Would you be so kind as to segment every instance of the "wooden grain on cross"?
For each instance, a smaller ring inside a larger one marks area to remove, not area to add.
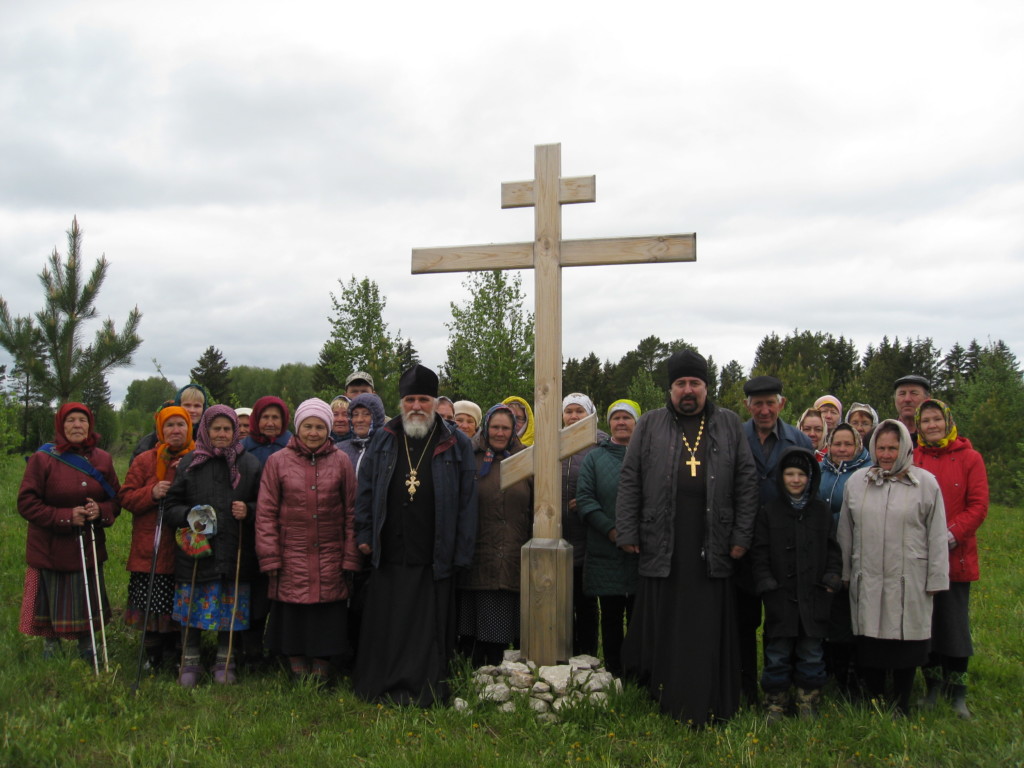
[[[560,177],[560,144],[535,146],[535,175],[534,180],[504,183],[501,188],[502,208],[534,207],[535,217],[534,241],[521,243],[418,249],[412,251],[412,273],[534,268],[535,272],[535,431],[534,446],[501,463],[501,487],[533,474],[535,494],[533,537],[523,548],[521,633],[524,654],[541,665],[567,659],[572,650],[572,547],[561,538],[561,459],[594,442],[596,416],[561,430],[561,267],[576,266],[695,261],[695,234],[562,241],[561,205],[596,201],[596,177]]]

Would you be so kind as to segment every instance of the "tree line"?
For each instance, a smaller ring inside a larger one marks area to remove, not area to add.
[[[734,359],[720,365],[708,351],[710,397],[745,417],[742,386],[749,377],[768,373],[783,380],[788,401],[781,417],[792,422],[822,394],[835,394],[847,408],[853,401],[871,404],[882,418],[896,416],[892,400],[893,381],[906,373],[922,374],[933,382],[933,395],[951,404],[960,429],[985,456],[995,497],[1009,500],[1024,484],[1024,475],[1016,469],[1024,448],[1013,427],[1024,412],[1024,382],[1018,361],[1003,341],[956,343],[944,353],[928,338],[883,338],[860,352],[852,339],[816,331],[795,329],[783,336],[769,332],[757,344],[749,371]],[[0,451],[30,450],[51,437],[53,404],[72,398],[86,402],[93,410],[107,446],[115,451],[129,448],[152,427],[152,413],[185,383],[167,380],[154,359],[157,375],[131,382],[119,410],[112,407],[106,374],[129,364],[140,343],[141,312],[134,308],[118,332],[111,320],[104,321],[89,344],[83,342],[86,323],[97,316],[95,304],[108,267],[102,256],[87,277],[82,269],[81,232],[75,219],[68,233],[68,251],[63,259],[55,248],[39,277],[44,290],[44,309],[29,317],[13,317],[0,296],[0,342],[14,361],[10,369],[0,365]],[[291,362],[274,369],[243,365],[231,366],[221,350],[210,344],[190,371],[190,380],[204,385],[213,401],[241,407],[266,394],[277,394],[292,406],[315,394],[328,400],[344,391],[344,379],[356,369],[370,373],[388,410],[395,409],[399,373],[420,359],[412,340],[390,329],[385,317],[388,302],[374,279],[352,276],[331,293],[330,332],[315,363]],[[468,299],[450,302],[448,354],[440,370],[442,392],[452,399],[471,399],[484,408],[510,395],[533,397],[533,316],[526,308],[519,273],[493,271],[468,274],[463,284]],[[627,395],[647,410],[665,405],[667,358],[678,349],[697,346],[684,339],[667,340],[648,335],[616,361],[602,360],[593,352],[564,361],[563,392],[582,391],[591,396],[601,413],[614,400]]]

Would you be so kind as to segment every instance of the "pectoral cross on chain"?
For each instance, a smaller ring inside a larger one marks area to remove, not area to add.
[[[413,501],[416,492],[421,483],[417,478],[417,469],[411,469],[404,485],[407,487],[409,495],[409,500]]]
[[[701,462],[697,460],[695,454],[691,454],[690,458],[684,463],[690,467],[691,477],[697,477],[697,467],[701,465]]]

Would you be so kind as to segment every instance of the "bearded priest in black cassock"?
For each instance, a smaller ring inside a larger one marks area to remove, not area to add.
[[[757,472],[737,414],[715,405],[707,396],[708,368],[705,358],[690,349],[674,353],[668,360],[668,401],[664,408],[646,412],[637,423],[621,471],[616,506],[617,546],[639,557],[640,580],[633,615],[621,650],[625,673],[645,686],[664,712],[695,727],[730,718],[739,707],[740,665],[732,579],[733,565],[750,548],[758,504]]]
[[[354,691],[364,699],[425,707],[448,701],[448,666],[454,652],[456,636],[455,572],[468,567],[474,554],[477,528],[476,464],[471,443],[463,433],[435,414],[439,378],[430,369],[417,364],[403,373],[399,385],[401,414],[375,433],[360,467],[356,515],[356,534],[360,552],[371,557],[372,567],[353,678]]]

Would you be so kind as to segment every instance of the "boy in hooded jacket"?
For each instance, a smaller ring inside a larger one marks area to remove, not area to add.
[[[780,721],[789,707],[791,685],[797,688],[797,710],[801,717],[814,717],[821,690],[827,680],[823,652],[833,594],[841,588],[842,557],[829,504],[817,497],[821,472],[814,454],[805,448],[792,447],[784,453],[777,470],[778,498],[762,506],[758,513],[751,555],[756,590],[763,598],[765,610],[764,637],[764,666],[761,680],[769,722]]]

